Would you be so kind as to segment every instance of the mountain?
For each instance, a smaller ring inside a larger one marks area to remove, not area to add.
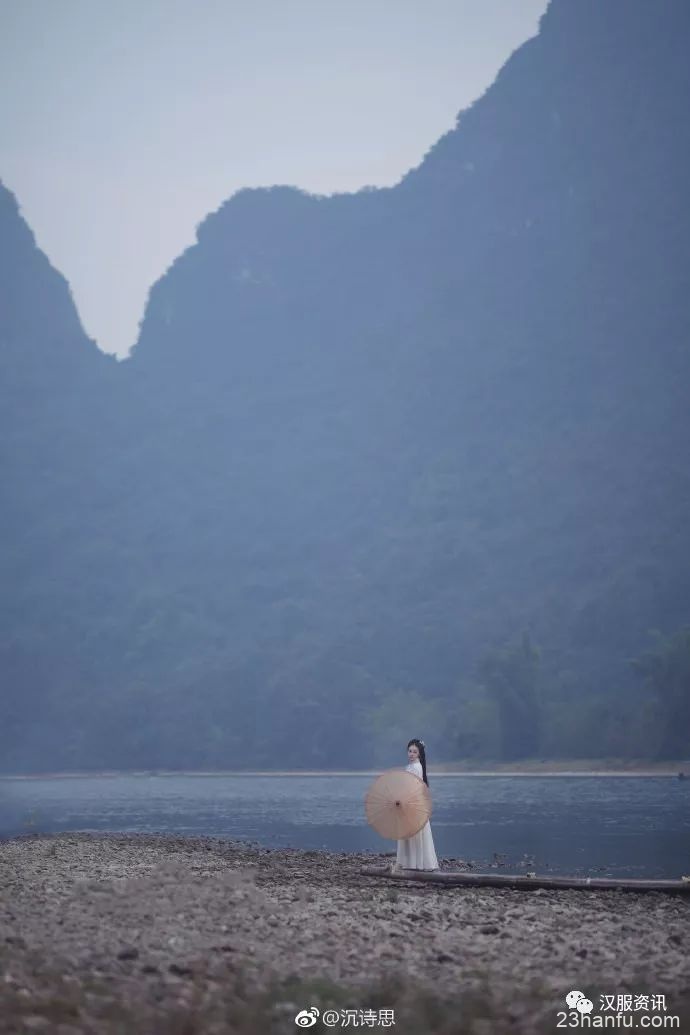
[[[106,447],[118,416],[113,378],[115,364],[84,333],[67,282],[50,264],[21,215],[14,195],[0,182],[0,465],[4,495],[0,511],[0,630],[0,671],[2,675],[0,726],[0,757],[36,765],[56,748],[55,739],[71,710],[70,697],[79,681],[82,616],[94,603],[82,594],[83,572],[74,560],[86,558],[108,509],[97,488],[107,475],[104,469]]]
[[[152,288],[132,358],[121,364],[97,360],[91,343],[68,337],[77,358],[57,362],[73,400],[35,411],[37,456],[70,427],[70,455],[54,460],[59,482],[36,533],[29,505],[22,510],[23,538],[9,547],[25,566],[50,558],[52,583],[11,568],[7,581],[10,641],[53,670],[51,702],[69,702],[70,727],[52,710],[50,732],[11,746],[9,769],[35,765],[37,742],[48,765],[351,765],[379,760],[423,725],[438,754],[506,751],[509,714],[516,754],[688,751],[687,734],[669,740],[668,729],[683,727],[690,693],[662,702],[636,681],[628,660],[645,648],[650,627],[672,634],[690,620],[690,478],[681,442],[689,440],[688,183],[690,147],[686,108],[690,14],[684,2],[552,0],[536,36],[513,54],[487,92],[395,187],[320,198],[289,187],[240,191],[200,224],[195,241]],[[60,297],[67,313],[68,288],[36,261],[29,297]],[[34,492],[39,480],[30,450],[12,472],[22,492]],[[42,355],[57,353],[39,316],[33,339]],[[86,384],[90,410],[74,410],[74,386]],[[527,677],[532,642],[542,647],[538,676]],[[22,674],[16,684],[46,685],[47,677]],[[21,692],[13,704],[17,729],[25,719]],[[6,254],[26,248],[26,233],[17,233]],[[78,664],[80,690],[68,689]],[[53,531],[40,546],[47,515]]]

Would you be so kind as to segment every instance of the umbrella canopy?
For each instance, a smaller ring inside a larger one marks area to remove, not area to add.
[[[423,780],[411,773],[401,769],[392,769],[383,773],[374,780],[365,797],[365,809],[368,822],[384,838],[397,840],[410,838],[420,831],[430,817],[432,806],[429,789]]]

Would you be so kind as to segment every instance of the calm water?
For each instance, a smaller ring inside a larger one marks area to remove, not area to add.
[[[488,868],[495,852],[506,858],[502,872],[533,870],[544,872],[676,879],[690,872],[690,781],[667,777],[531,777],[447,775],[430,778],[434,809],[431,823],[438,855],[458,857]],[[50,832],[74,830],[168,832],[249,840],[268,846],[354,850],[393,851],[396,845],[379,837],[366,823],[362,800],[373,776],[124,775],[120,776],[24,779],[0,778],[0,838],[29,831]]]

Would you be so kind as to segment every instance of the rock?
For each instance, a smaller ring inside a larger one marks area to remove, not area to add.
[[[172,962],[168,968],[169,972],[181,977],[192,977],[194,973],[192,969],[183,965]]]
[[[0,942],[0,986],[15,999],[23,1015],[37,1016],[36,975],[41,974],[41,990],[79,1003],[87,1032],[89,1015],[104,1012],[110,998],[132,1010],[141,1006],[147,1031],[160,1030],[152,1018],[196,991],[215,1002],[237,979],[259,988],[270,972],[280,981],[279,1001],[293,1003],[295,982],[312,979],[356,985],[398,975],[411,975],[435,993],[456,995],[458,969],[470,962],[461,991],[470,993],[474,968],[485,974],[505,1020],[518,1002],[533,1011],[514,1035],[532,1035],[540,1024],[527,988],[536,980],[554,988],[554,1002],[563,1000],[563,976],[578,958],[595,968],[602,983],[613,989],[625,986],[626,976],[641,965],[642,931],[660,950],[644,956],[644,983],[660,993],[686,987],[686,902],[657,896],[532,889],[529,895],[516,889],[400,887],[391,901],[386,883],[360,875],[360,865],[383,862],[383,856],[263,851],[259,865],[256,849],[220,841],[213,856],[199,839],[123,834],[109,839],[83,834],[51,861],[53,886],[60,889],[60,907],[46,894],[40,853],[31,852],[32,842],[0,841],[0,886],[9,872],[12,882]],[[98,894],[80,891],[76,878],[94,881],[109,874],[115,863],[123,884],[122,895],[98,882]],[[69,963],[52,976],[42,963],[57,956]],[[84,987],[63,986],[64,971],[79,975]],[[223,1035],[221,1015],[203,1029],[210,1035]],[[56,1023],[44,1035],[64,1035]],[[493,1012],[486,1031],[497,1030]],[[204,879],[197,873],[202,850]],[[125,959],[138,960],[136,966],[122,966]],[[293,1016],[307,1003],[297,1003]]]

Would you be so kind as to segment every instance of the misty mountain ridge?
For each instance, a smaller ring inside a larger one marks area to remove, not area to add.
[[[681,443],[688,440],[688,172],[688,10],[683,2],[552,0],[536,36],[513,54],[488,90],[395,187],[320,198],[290,187],[239,191],[199,225],[196,240],[152,287],[132,356],[120,363],[100,354],[79,325],[67,284],[40,253],[9,192],[0,187],[4,466],[9,490],[3,514],[2,669],[6,675],[0,758],[5,771],[44,768],[261,765],[347,765],[382,761],[421,729],[435,757],[655,753],[678,758],[690,749],[685,670],[666,697],[650,671],[642,682],[628,662],[646,650],[653,627],[671,637],[690,620],[690,478]]]

